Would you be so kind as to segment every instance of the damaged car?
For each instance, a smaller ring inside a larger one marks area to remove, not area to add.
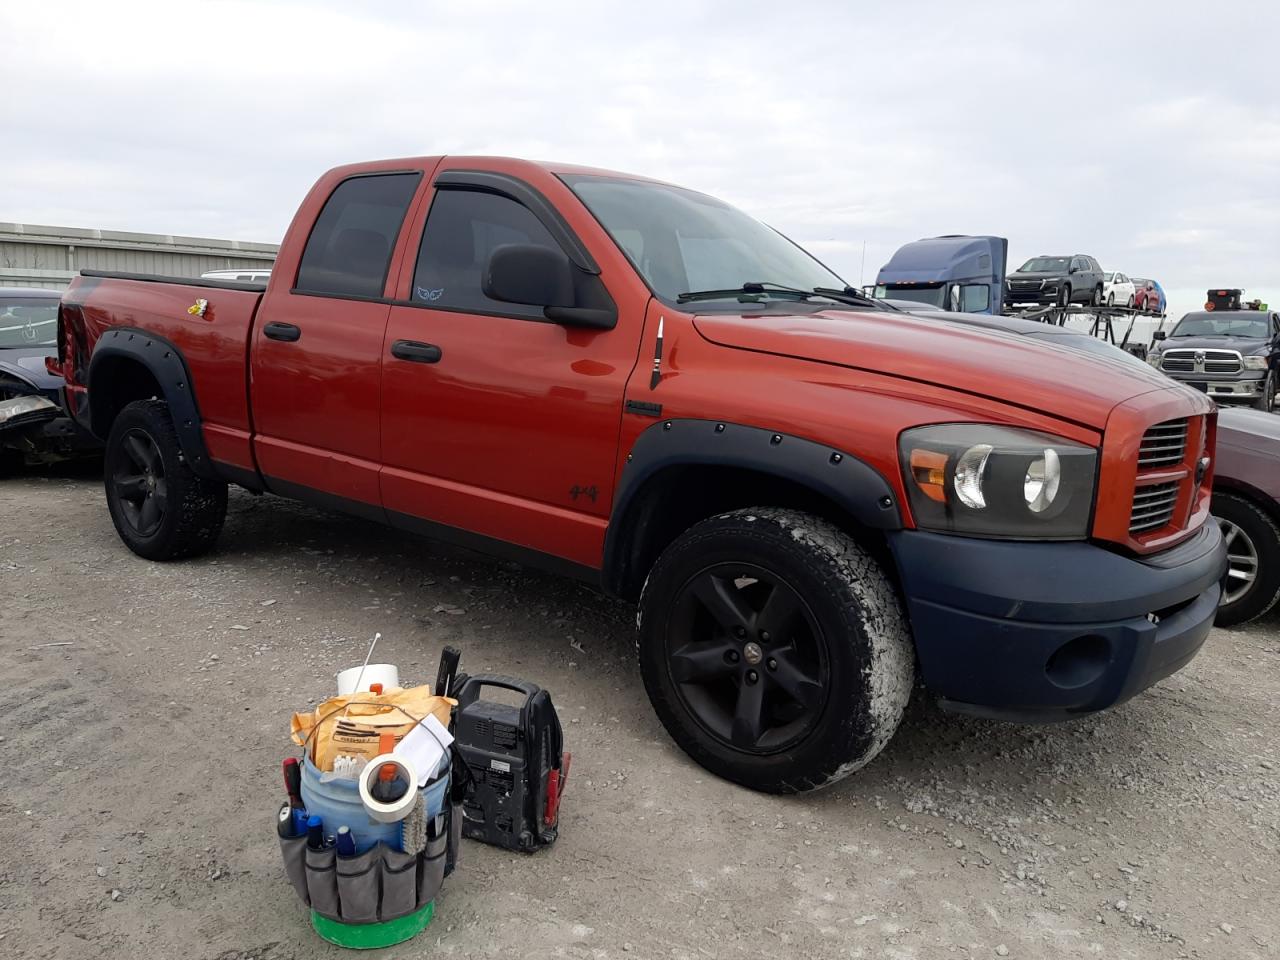
[[[56,355],[57,315],[61,292],[47,289],[0,288],[0,475],[14,471],[29,463],[47,463],[100,454],[100,443],[66,415],[61,406],[62,377],[47,371],[45,359]]]

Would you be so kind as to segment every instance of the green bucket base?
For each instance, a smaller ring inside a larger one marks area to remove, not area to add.
[[[311,911],[311,922],[317,934],[326,941],[345,948],[356,949],[375,949],[387,947],[409,940],[428,926],[432,920],[434,912],[434,900],[415,912],[393,920],[366,924],[347,924],[324,917],[315,912]]]

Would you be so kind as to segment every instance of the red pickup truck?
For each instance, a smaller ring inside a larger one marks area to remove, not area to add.
[[[1216,416],[1208,399],[1151,371],[1009,335],[901,314],[867,300],[795,244],[727,204],[672,185],[605,171],[494,158],[432,157],[348,165],[324,174],[299,208],[266,286],[83,272],[60,305],[58,361],[69,411],[106,443],[105,494],[117,532],[134,552],[157,561],[195,554],[212,546],[224,519],[228,484],[302,499],[565,572],[637,602],[641,676],[664,725],[684,750],[715,773],[764,791],[791,792],[822,786],[866,764],[891,738],[917,679],[948,709],[1021,720],[1065,719],[1122,701],[1188,663],[1209,634],[1227,562],[1219,531],[1208,519]]]

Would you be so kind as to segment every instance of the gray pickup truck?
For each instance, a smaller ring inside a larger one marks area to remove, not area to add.
[[[1280,357],[1280,315],[1270,310],[1235,309],[1192,312],[1185,315],[1170,332],[1158,331],[1153,334],[1154,347],[1147,358],[1151,364],[1171,377],[1207,393],[1217,401],[1248,403],[1260,410],[1273,410],[1277,385],[1276,362]]]

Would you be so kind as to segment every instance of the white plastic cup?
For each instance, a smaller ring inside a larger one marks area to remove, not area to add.
[[[337,691],[339,696],[344,696],[359,692],[367,692],[373,683],[381,683],[384,691],[400,686],[397,666],[390,664],[369,664],[363,667],[357,666],[341,671],[337,676]],[[358,677],[360,685],[358,692],[356,685]],[[360,675],[363,668],[363,676]]]

